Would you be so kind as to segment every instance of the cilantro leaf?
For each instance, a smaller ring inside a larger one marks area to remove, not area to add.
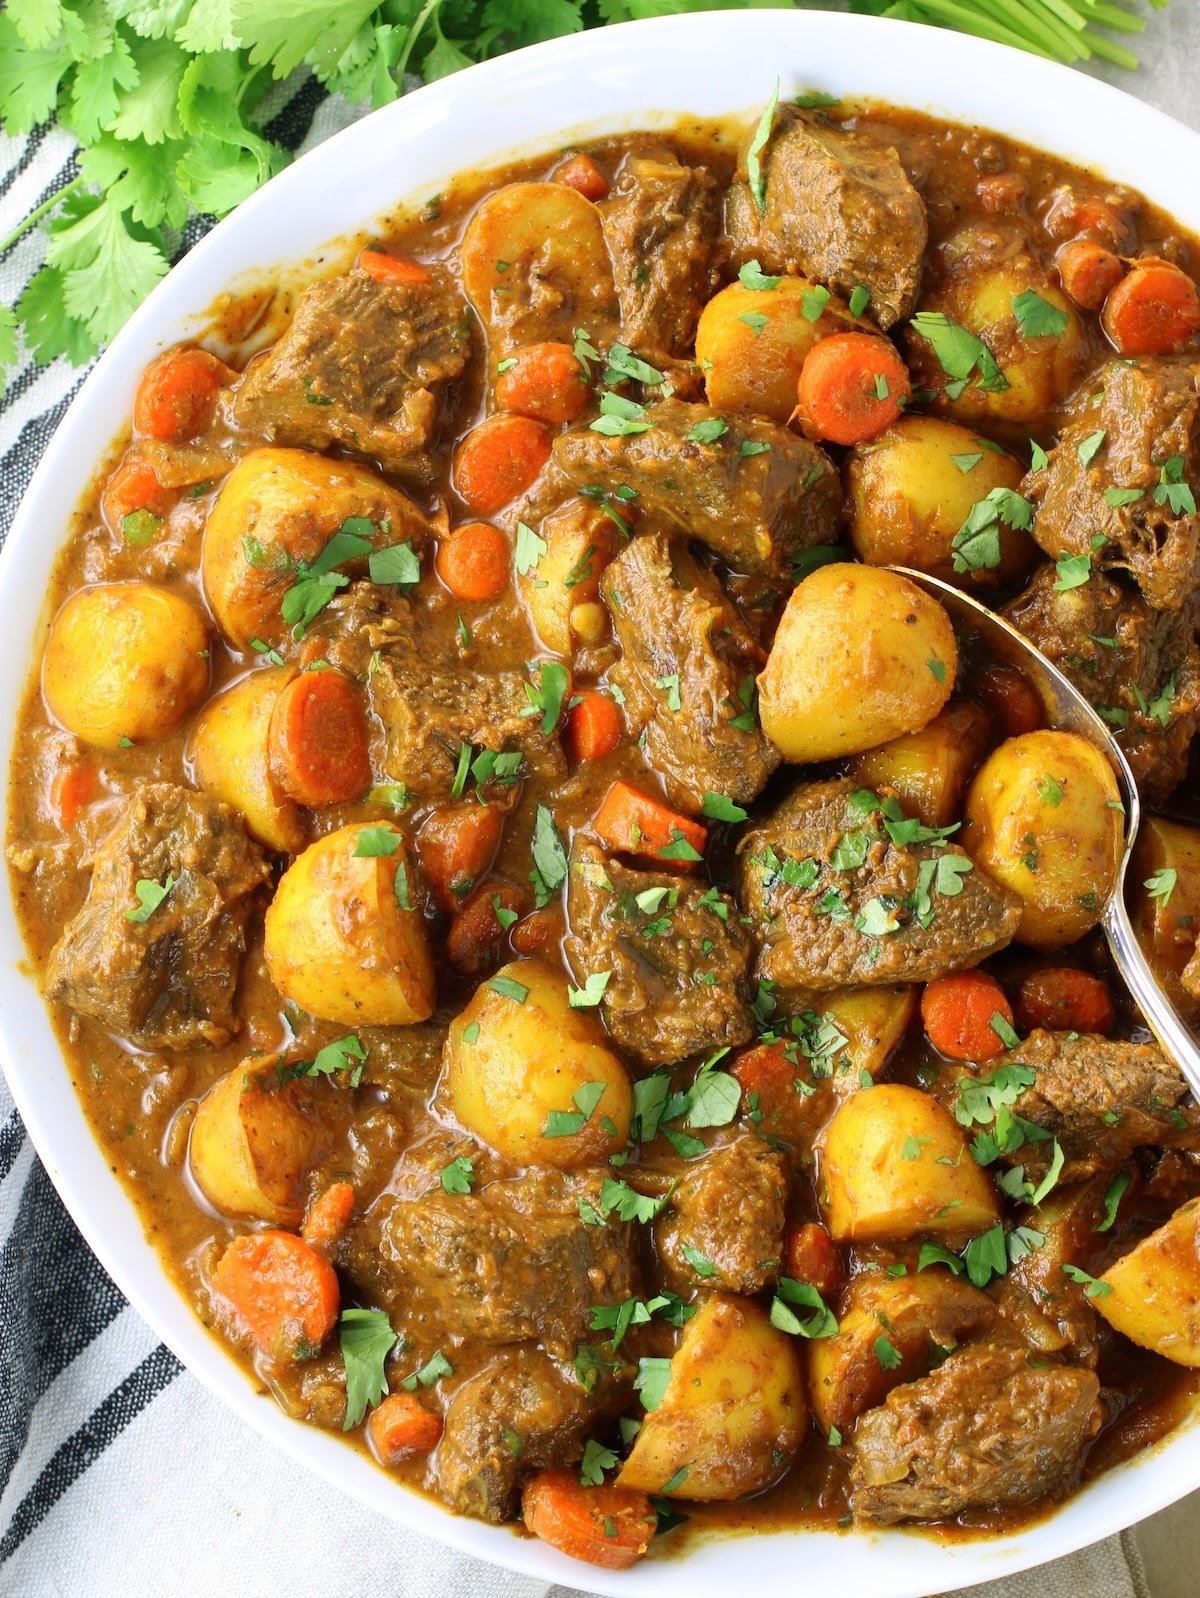
[[[469,1194],[475,1179],[473,1160],[466,1156],[457,1156],[440,1172],[441,1186],[447,1194]]]
[[[1025,338],[1056,336],[1062,334],[1070,324],[1070,316],[1067,311],[1053,305],[1031,288],[1012,299],[1012,309],[1021,333]]]
[[[823,1339],[836,1335],[839,1329],[836,1318],[818,1290],[809,1284],[785,1276],[780,1277],[770,1310],[770,1323],[779,1330],[809,1340]],[[802,1318],[795,1313],[796,1308],[807,1309],[810,1313]]]
[[[147,879],[138,879],[135,884],[135,892],[139,902],[138,906],[126,909],[123,913],[126,920],[144,925],[158,908],[176,884],[177,879],[169,873],[163,884]]]
[[[747,150],[746,165],[748,184],[757,210],[760,216],[766,212],[766,178],[762,169],[761,156],[771,137],[781,83],[776,79],[773,89],[762,112]]]
[[[583,989],[576,988],[568,984],[568,998],[569,1006],[576,1009],[593,1008],[599,1005],[613,974],[612,969],[591,973],[587,975]]]
[[[386,1360],[400,1340],[384,1310],[351,1307],[342,1311],[338,1321],[338,1338],[346,1374],[346,1405],[342,1430],[349,1431],[361,1422],[368,1408],[378,1403],[389,1392],[385,1368]]]
[[[930,344],[944,372],[952,379],[965,384],[977,370],[977,386],[985,392],[1005,392],[1010,386],[992,353],[981,339],[949,319],[943,312],[917,312],[911,323],[913,330]]]

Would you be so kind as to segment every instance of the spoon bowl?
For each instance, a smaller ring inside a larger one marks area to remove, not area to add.
[[[1141,821],[1141,802],[1127,758],[1106,724],[1079,691],[1020,631],[977,599],[946,582],[910,568],[895,569],[941,602],[957,626],[967,626],[983,640],[992,656],[1019,669],[1041,701],[1048,726],[1082,736],[1106,757],[1114,772],[1125,811],[1124,845],[1115,884],[1099,923],[1109,945],[1115,965],[1152,1033],[1200,1101],[1200,1045],[1158,982],[1134,932],[1125,901],[1125,880]]]

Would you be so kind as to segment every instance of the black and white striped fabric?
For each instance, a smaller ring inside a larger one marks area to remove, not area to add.
[[[40,1165],[0,1077],[0,1598],[189,1598],[212,1594],[239,1598],[584,1598],[452,1553],[360,1508],[291,1464],[209,1396],[131,1310],[77,1233]],[[0,406],[0,540],[6,532],[42,451],[85,375],[60,362],[42,370],[28,362],[16,373]],[[984,1598],[1151,1598],[1135,1542],[1127,1534],[1037,1572],[973,1590]],[[25,140],[0,135],[0,238],[74,175],[73,144],[56,128],[40,128]],[[1200,5],[1176,0],[1176,10],[1156,22],[1159,59],[1134,87],[1199,123]],[[359,114],[308,82],[278,109],[268,133],[292,149],[303,151]],[[0,302],[12,304],[42,259],[42,243],[35,230],[0,257]],[[180,246],[192,244],[204,229],[194,225]]]

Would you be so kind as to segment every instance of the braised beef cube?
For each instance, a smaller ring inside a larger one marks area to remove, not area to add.
[[[123,818],[87,862],[92,872],[87,899],[50,952],[45,975],[46,996],[148,1048],[183,1049],[198,1043],[224,1044],[241,1028],[233,1006],[245,948],[247,922],[270,872],[265,853],[247,837],[238,812],[208,796],[168,783],[142,784],[129,799]],[[160,887],[171,885],[156,907],[148,910],[147,885]]]
[[[471,349],[471,323],[465,304],[447,277],[439,271],[427,285],[379,283],[360,271],[314,284],[304,291],[286,332],[265,356],[251,364],[235,394],[234,411],[239,424],[281,443],[323,450],[334,444],[378,460],[388,470],[427,475],[430,464],[425,451],[438,424],[442,389],[464,371]]]
[[[1036,503],[1033,536],[1051,558],[1088,556],[1096,569],[1128,571],[1151,606],[1177,611],[1200,586],[1200,521],[1193,490],[1200,491],[1200,364],[1144,357],[1136,362],[1111,361],[1090,384],[1086,402],[1080,402],[1043,469],[1028,473],[1020,491]]]
[[[644,1067],[674,1063],[692,1055],[746,1042],[754,1032],[747,987],[752,944],[729,898],[694,878],[662,871],[632,871],[591,844],[578,840],[573,847],[568,882],[568,915],[571,929],[565,950],[580,987],[591,973],[611,972],[602,999],[602,1015],[617,1047]]]
[[[859,1417],[853,1440],[852,1509],[859,1523],[891,1524],[906,1520],[946,1520],[968,1511],[997,1511],[1061,1497],[1078,1483],[1085,1447],[1102,1423],[1098,1378],[1088,1369],[1049,1364],[1043,1356],[1015,1347],[970,1346],[957,1352],[928,1376],[893,1389],[884,1404]]]
[[[1195,639],[1194,602],[1179,611],[1154,611],[1138,593],[1097,572],[1080,586],[1058,590],[1054,565],[1041,566],[1026,591],[1007,607],[1007,616],[1062,671],[1111,724],[1133,770],[1143,797],[1152,803],[1163,803],[1186,774],[1190,744],[1200,722],[1200,650]]]
[[[735,571],[789,578],[790,557],[807,548],[837,541],[841,509],[839,474],[822,450],[796,434],[763,419],[721,414],[709,406],[667,398],[647,409],[648,431],[613,438],[584,427],[561,434],[554,443],[554,459],[577,487],[624,486],[635,491],[638,512],[661,518],[707,546]]]
[[[760,156],[765,174],[765,208],[760,212],[745,174],[745,154],[728,196],[726,224],[737,265],[756,258],[766,273],[798,273],[837,291],[847,299],[860,284],[871,292],[867,313],[885,330],[911,314],[916,302],[927,235],[926,208],[894,150],[869,133],[842,131],[819,112],[780,108],[771,138]]]
[[[532,680],[514,671],[478,672],[436,664],[412,637],[398,638],[382,652],[366,679],[370,706],[383,728],[384,747],[380,765],[383,782],[405,784],[415,795],[444,798],[453,788],[465,746],[524,758],[512,772],[502,768],[496,781],[511,781],[518,771],[555,779],[565,774],[565,764],[556,733],[543,734],[541,715],[529,714],[531,702],[527,689]]]
[[[455,1512],[496,1523],[509,1519],[515,1511],[518,1478],[528,1470],[566,1465],[580,1459],[586,1435],[597,1419],[597,1406],[581,1386],[568,1383],[544,1352],[524,1346],[496,1353],[483,1367],[454,1388],[444,1416],[444,1431],[433,1458],[433,1477],[440,1495]]]
[[[685,1294],[694,1288],[751,1295],[761,1292],[777,1279],[782,1251],[788,1181],[786,1160],[754,1135],[743,1135],[726,1145],[716,1147],[690,1165],[671,1198],[669,1207],[654,1225],[657,1250],[675,1288]]]
[[[629,1225],[612,1218],[600,1224],[584,1223],[579,1201],[593,1217],[598,1215],[602,1174],[573,1176],[550,1170],[535,1170],[522,1177],[488,1182],[467,1194],[446,1193],[439,1180],[418,1196],[384,1195],[356,1231],[350,1254],[352,1272],[377,1295],[397,1305],[401,1315],[432,1316],[452,1333],[492,1344],[537,1339],[569,1354],[576,1339],[586,1337],[593,1303],[619,1302],[638,1293],[640,1284]]]
[[[717,286],[716,244],[721,232],[722,198],[717,180],[707,168],[683,164],[673,150],[667,150],[626,156],[609,197],[598,205],[611,258],[620,307],[624,340],[634,349],[674,357],[690,354],[700,311]]]
[[[755,976],[778,986],[787,1003],[803,1003],[808,996],[842,987],[918,982],[975,965],[1013,940],[1020,917],[1020,899],[977,867],[952,843],[894,842],[882,811],[851,800],[858,786],[849,778],[799,785],[769,818],[744,836],[740,846],[740,897],[760,944]]]
[[[716,578],[660,533],[637,536],[606,569],[600,585],[623,656],[608,674],[624,694],[624,713],[632,735],[642,737],[647,760],[664,779],[670,801],[694,813],[701,809],[706,793],[716,793],[746,805],[757,796],[780,761],[779,753],[766,738],[747,702],[765,655],[732,606]]]

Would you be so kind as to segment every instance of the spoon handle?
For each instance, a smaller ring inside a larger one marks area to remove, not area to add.
[[[1200,1047],[1152,972],[1134,932],[1124,900],[1123,877],[1107,906],[1101,924],[1118,971],[1150,1029],[1166,1054],[1177,1065],[1200,1103]]]

